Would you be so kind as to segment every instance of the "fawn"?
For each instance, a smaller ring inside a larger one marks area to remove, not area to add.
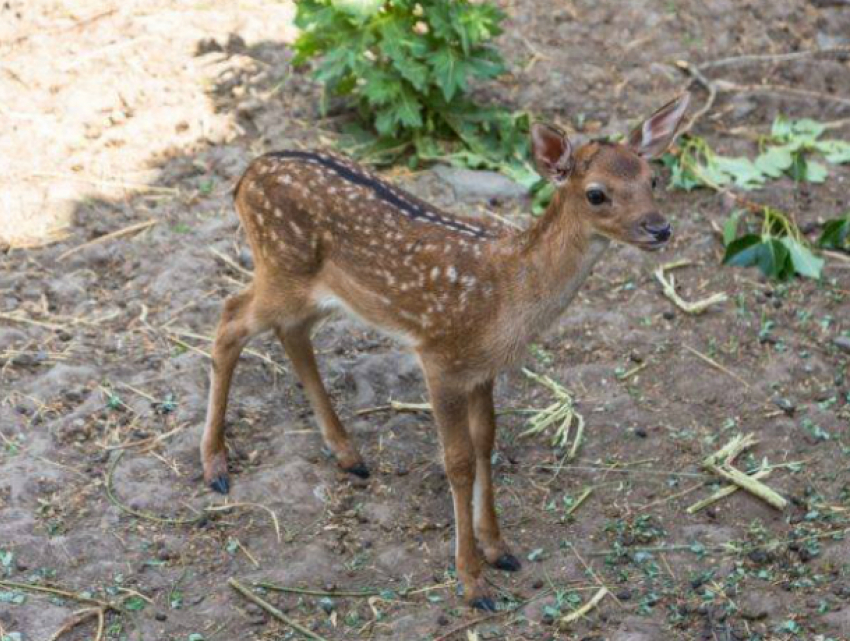
[[[309,331],[316,321],[335,309],[342,309],[396,338],[416,351],[423,370],[443,450],[445,470],[452,490],[456,531],[456,570],[468,604],[481,609],[495,609],[483,578],[475,541],[477,537],[487,562],[510,572],[521,568],[499,531],[491,475],[491,453],[496,435],[492,384],[497,373],[522,359],[531,340],[554,321],[569,304],[612,239],[648,250],[660,249],[672,235],[669,223],[657,211],[653,196],[654,181],[648,160],[659,156],[673,141],[689,103],[687,92],[653,114],[630,134],[625,144],[592,141],[575,150],[563,132],[551,126],[536,123],[531,130],[531,150],[539,173],[557,186],[551,204],[541,218],[522,231],[489,221],[449,215],[389,184],[342,157],[321,152],[289,151],[267,154],[253,161],[235,188],[235,204],[255,257],[253,284],[225,302],[214,345],[209,406],[201,446],[205,481],[217,492],[229,492],[224,430],[228,392],[236,361],[249,338],[270,329],[281,341],[316,415],[324,441],[342,469],[366,479],[370,473],[333,409],[317,368]]]

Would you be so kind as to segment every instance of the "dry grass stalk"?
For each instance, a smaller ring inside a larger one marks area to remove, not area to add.
[[[160,222],[156,219],[152,219],[141,223],[134,224],[129,226],[106,234],[72,248],[64,252],[57,257],[57,261],[61,261],[74,254],[88,247],[147,229]]]
[[[695,503],[687,508],[686,511],[689,514],[694,514],[719,501],[737,492],[741,488],[733,484],[721,488],[710,496]],[[754,479],[762,479],[769,475],[771,470],[764,465],[758,470],[749,476]]]
[[[716,293],[706,298],[692,302],[686,301],[679,296],[675,288],[675,279],[673,275],[666,275],[665,272],[674,269],[690,264],[690,261],[683,260],[660,265],[654,272],[656,278],[662,286],[663,293],[669,299],[680,309],[686,313],[695,315],[700,314],[713,305],[727,301],[729,297],[724,293]]]
[[[609,592],[607,588],[603,586],[596,592],[592,598],[579,608],[561,618],[559,621],[559,625],[563,627],[567,626],[584,616],[599,604],[601,601]]]
[[[528,422],[530,427],[519,436],[525,436],[542,433],[553,424],[557,424],[552,439],[552,443],[554,447],[566,448],[569,443],[573,424],[575,423],[576,431],[572,444],[567,454],[566,460],[572,460],[576,455],[582,441],[585,422],[583,417],[575,408],[573,398],[567,389],[546,375],[539,375],[523,367],[523,373],[529,378],[549,389],[555,396],[557,400],[549,406],[541,410],[535,410],[533,415]]]
[[[305,637],[317,641],[327,641],[324,637],[320,636],[288,617],[282,612],[252,592],[234,578],[228,579],[228,585],[244,597],[264,610],[270,615],[276,619],[292,628]]]
[[[776,509],[783,510],[787,505],[787,500],[766,485],[757,480],[754,476],[750,476],[733,467],[732,462],[739,454],[756,443],[758,441],[749,433],[747,436],[738,435],[731,440],[722,448],[708,457],[703,462],[703,467],[764,501]]]

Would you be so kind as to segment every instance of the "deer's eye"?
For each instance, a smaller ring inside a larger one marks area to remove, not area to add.
[[[605,202],[606,198],[605,194],[602,190],[596,189],[591,189],[586,192],[586,196],[591,205],[598,206]]]

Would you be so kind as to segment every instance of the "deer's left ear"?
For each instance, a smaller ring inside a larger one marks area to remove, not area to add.
[[[550,125],[539,123],[534,123],[531,128],[531,146],[532,154],[538,173],[544,178],[558,185],[564,182],[568,177],[573,165],[572,152],[572,145],[564,132],[558,128]]]
[[[675,138],[690,101],[690,94],[687,92],[665,105],[644,121],[629,134],[628,145],[641,156],[648,159],[653,159],[662,155]]]

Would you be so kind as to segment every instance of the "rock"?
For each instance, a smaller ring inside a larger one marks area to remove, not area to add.
[[[847,353],[850,353],[850,337],[844,336],[839,336],[834,339],[833,342],[839,349]]]
[[[781,609],[781,601],[777,596],[766,591],[753,590],[746,592],[739,597],[738,604],[742,617],[749,620],[759,620],[767,618],[771,612],[779,612]]]
[[[493,171],[472,170],[440,165],[432,170],[445,182],[451,186],[457,199],[461,201],[473,201],[480,200],[521,198],[527,194],[527,190],[521,185],[503,175]]]

